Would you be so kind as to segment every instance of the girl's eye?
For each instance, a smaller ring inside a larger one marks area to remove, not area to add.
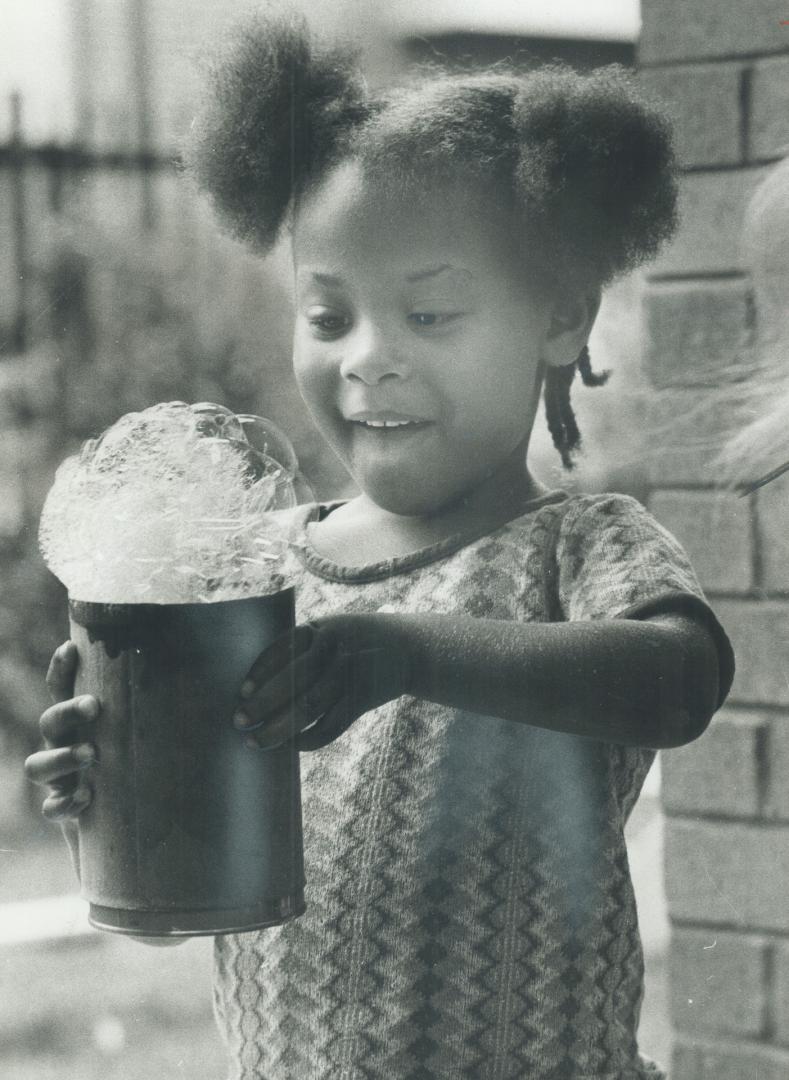
[[[419,329],[428,329],[440,327],[446,325],[453,320],[459,317],[459,313],[414,312],[409,315],[408,319],[410,323]]]
[[[332,338],[340,336],[348,327],[350,321],[347,316],[326,311],[308,313],[307,317],[308,323],[315,336],[321,338]]]

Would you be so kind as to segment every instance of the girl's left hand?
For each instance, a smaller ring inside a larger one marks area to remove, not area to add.
[[[313,750],[324,746],[338,737],[362,714],[408,692],[410,665],[406,651],[392,630],[392,620],[385,613],[329,616],[296,627],[294,631],[281,637],[262,653],[251,669],[241,689],[239,708],[234,717],[235,727],[247,734],[246,745],[270,750],[295,737],[298,750]]]

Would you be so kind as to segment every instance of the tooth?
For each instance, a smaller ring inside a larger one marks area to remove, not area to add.
[[[393,428],[413,425],[415,421],[396,421],[374,420],[361,421],[366,426],[374,428]]]

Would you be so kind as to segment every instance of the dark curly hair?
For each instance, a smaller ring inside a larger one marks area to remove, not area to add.
[[[501,203],[513,207],[513,229],[529,230],[529,250],[536,253],[540,279],[550,285],[589,293],[654,255],[676,224],[676,182],[669,124],[660,111],[645,101],[623,69],[612,65],[584,75],[557,64],[523,74],[501,68],[469,74],[451,74],[437,68],[424,69],[406,85],[371,95],[366,89],[355,53],[343,48],[316,48],[303,21],[296,16],[256,16],[242,24],[210,72],[209,93],[184,148],[184,164],[231,232],[261,252],[271,248],[308,188],[321,182],[335,165],[352,157],[383,184],[405,185],[461,175],[492,185]],[[580,439],[568,396],[575,364],[568,373],[551,372],[546,382],[546,406],[552,435],[567,467]],[[604,382],[590,371],[587,354],[580,371],[587,386]]]

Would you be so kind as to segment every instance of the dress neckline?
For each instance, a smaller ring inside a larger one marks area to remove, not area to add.
[[[308,533],[308,525],[324,519],[342,504],[344,500],[322,503],[310,503],[298,508],[290,534],[290,545],[296,556],[309,571],[329,581],[363,583],[382,579],[416,569],[447,557],[487,536],[496,536],[520,518],[546,506],[564,501],[568,497],[565,491],[558,489],[549,491],[518,505],[516,513],[492,530],[479,529],[460,531],[415,551],[366,564],[356,565],[343,565],[321,554],[314,547]]]

